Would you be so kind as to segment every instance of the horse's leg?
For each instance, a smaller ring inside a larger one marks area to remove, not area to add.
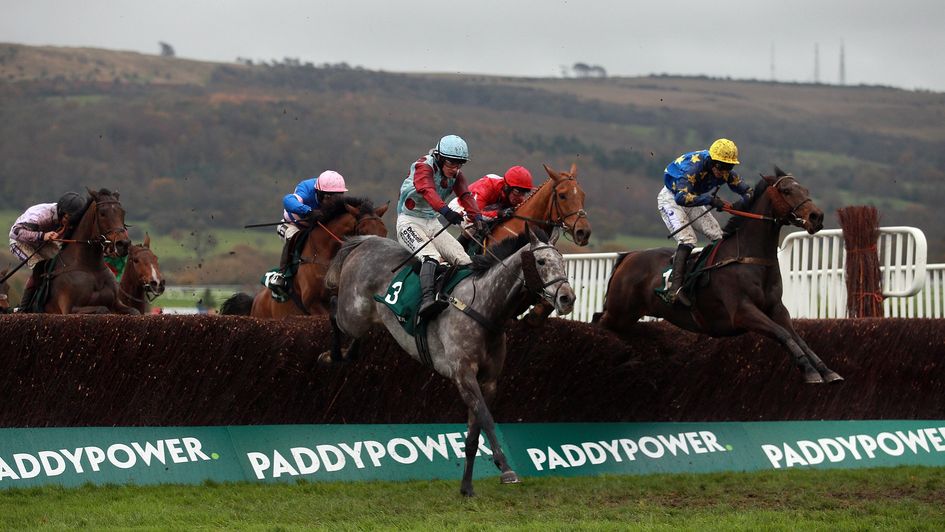
[[[812,365],[808,356],[788,330],[775,322],[754,305],[740,305],[735,316],[735,326],[757,332],[776,340],[784,346],[792,355],[796,364],[804,374],[805,383],[823,383],[824,380],[821,375]]]
[[[536,328],[542,326],[546,321],[553,310],[553,307],[543,300],[535,304],[524,318],[525,323],[530,326]]]
[[[795,340],[802,349],[823,378],[826,383],[839,382],[844,380],[839,374],[829,369],[826,365],[806,343],[795,330],[789,313],[783,304],[778,304],[772,313],[772,318],[774,322],[780,325],[790,332]]]
[[[456,378],[456,383],[461,396],[469,410],[469,430],[466,440],[466,465],[461,486],[461,493],[466,496],[473,496],[472,479],[473,466],[478,449],[480,430],[485,430],[486,436],[492,448],[494,462],[502,473],[500,478],[502,483],[515,483],[520,482],[515,472],[509,467],[496,435],[494,420],[488,408],[477,378],[476,370],[467,366],[460,369]]]
[[[347,349],[342,352],[342,339],[344,335],[337,323],[337,296],[332,296],[329,305],[329,315],[332,328],[332,341],[330,350],[320,354],[318,361],[323,364],[339,363],[353,360],[360,346],[360,338],[355,338]]]

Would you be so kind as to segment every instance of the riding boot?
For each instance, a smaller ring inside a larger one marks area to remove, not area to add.
[[[46,261],[41,261],[35,265],[27,282],[24,288],[19,307],[14,311],[19,312],[27,312],[31,304],[36,291],[40,283],[38,277],[44,272],[46,265]]]
[[[422,263],[419,276],[420,280],[422,296],[421,303],[418,312],[419,317],[424,320],[432,318],[445,308],[446,302],[439,298],[436,289],[436,269],[438,265],[438,261],[426,257]]]
[[[677,301],[687,307],[691,305],[691,302],[683,290],[687,261],[694,246],[687,244],[679,244],[673,258],[673,267],[670,276],[670,285],[667,291],[667,301],[672,304]]]
[[[285,274],[287,270],[287,265],[289,261],[289,256],[290,240],[286,240],[284,244],[280,259],[280,262],[278,271],[267,274],[267,285],[274,293],[274,295],[277,291],[279,296],[284,296],[286,292],[286,284]]]

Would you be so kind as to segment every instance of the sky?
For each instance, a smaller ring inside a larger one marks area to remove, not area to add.
[[[846,84],[882,85],[945,92],[945,63],[939,53],[945,53],[945,0],[709,0],[651,0],[647,2],[608,0],[355,0],[335,1],[313,0],[0,0],[0,43],[101,48],[159,54],[161,41],[172,45],[178,57],[231,63],[240,57],[256,61],[291,58],[316,64],[345,62],[353,66],[396,72],[441,72],[539,77],[558,77],[575,62],[602,66],[611,77],[670,74],[838,84],[842,46],[844,54]]]

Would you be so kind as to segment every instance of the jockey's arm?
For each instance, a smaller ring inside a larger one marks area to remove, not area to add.
[[[438,194],[434,185],[434,170],[428,165],[421,162],[417,162],[413,173],[414,185],[415,190],[426,200],[434,211],[439,211],[447,204]]]
[[[750,203],[753,196],[753,189],[746,182],[742,180],[738,174],[732,171],[727,182],[729,189],[740,195],[744,204]]]
[[[308,216],[312,209],[302,201],[303,199],[297,192],[286,195],[283,200],[283,205],[286,212],[296,215],[300,218],[304,218]]]
[[[465,177],[462,172],[458,172],[453,187],[453,191],[456,195],[460,203],[466,211],[468,218],[472,219],[477,215],[482,214],[480,208],[474,195],[468,189]]]

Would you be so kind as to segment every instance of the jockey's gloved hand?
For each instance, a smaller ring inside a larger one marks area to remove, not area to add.
[[[439,213],[452,225],[457,225],[461,224],[463,220],[463,216],[459,213],[451,209],[447,206],[443,206],[443,207],[439,209]]]
[[[482,234],[489,234],[489,228],[488,224],[489,218],[482,215],[483,214],[479,214],[475,216],[473,222],[477,233]]]
[[[512,217],[514,213],[514,208],[510,207],[510,208],[503,209],[498,212],[498,219],[507,219]]]
[[[719,211],[723,210],[723,207],[730,207],[723,200],[717,197],[713,197],[711,200],[710,205],[714,208]]]
[[[745,208],[745,201],[742,199],[739,200],[731,204],[731,208],[734,210],[743,211]]]
[[[321,210],[319,209],[313,209],[309,211],[309,212],[306,216],[307,221],[308,220],[313,220],[311,221],[317,220],[321,218]]]

